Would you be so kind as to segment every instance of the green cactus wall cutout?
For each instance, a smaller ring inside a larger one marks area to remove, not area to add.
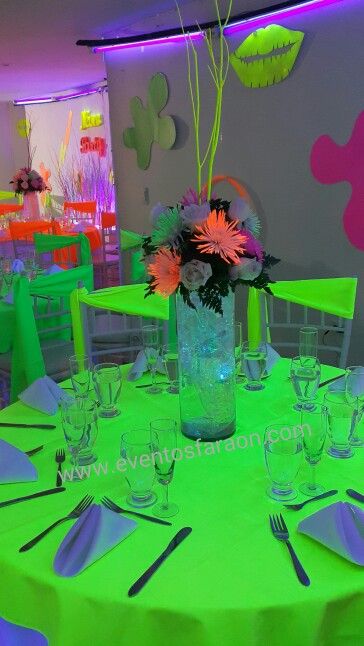
[[[142,100],[137,96],[132,98],[130,102],[130,109],[134,124],[134,127],[126,128],[123,133],[123,141],[126,147],[135,149],[137,154],[137,162],[140,169],[146,170],[150,165],[152,142],[158,143],[162,149],[170,149],[174,144],[176,137],[176,130],[174,121],[171,116],[164,116],[160,117],[159,114],[165,107],[168,101],[169,94],[167,80],[165,75],[161,73],[157,73],[151,79],[149,83],[147,105],[145,109]]]

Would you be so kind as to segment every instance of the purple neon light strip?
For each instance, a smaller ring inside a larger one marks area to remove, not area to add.
[[[289,17],[308,12],[312,10],[321,8],[341,2],[344,0],[305,0],[296,5],[282,9],[273,10],[263,15],[244,20],[234,24],[232,24],[225,28],[224,34],[228,36],[244,29],[249,29],[253,23],[255,28],[257,27],[271,21],[272,18],[280,17]]]
[[[34,97],[23,99],[15,100],[13,101],[14,105],[20,105],[40,103],[44,103],[57,102],[97,93],[100,87],[81,90],[75,92],[62,94],[51,97],[40,97],[38,98]],[[106,87],[105,85],[101,87]]]
[[[111,50],[118,50],[122,49],[139,47],[144,46],[159,45],[171,43],[177,43],[185,39],[185,34],[177,34],[177,35],[155,38],[148,40],[143,40],[127,43],[123,43],[112,45],[98,46],[93,49],[94,52],[103,52]],[[194,40],[199,38],[203,38],[203,33],[199,31],[195,32],[188,33],[188,37]]]

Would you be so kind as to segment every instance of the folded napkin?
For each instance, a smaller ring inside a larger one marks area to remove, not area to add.
[[[52,265],[44,271],[45,276],[46,275],[49,275],[54,274],[65,270],[59,266],[60,265],[54,264]]]
[[[355,368],[351,377],[351,384],[352,396],[357,397],[363,395],[364,391],[364,378],[363,374],[358,371],[356,375]],[[333,392],[337,391],[341,391],[345,389],[346,385],[346,375],[343,375],[342,377],[331,383],[328,387],[329,391]]]
[[[31,385],[18,395],[19,399],[25,404],[49,415],[55,415],[58,409],[58,405],[62,399],[71,399],[71,396],[63,390],[48,376],[45,376],[34,381]]]
[[[73,226],[72,231],[75,232],[80,233],[87,229],[90,225],[90,223],[84,222],[80,222]]]
[[[8,304],[13,305],[14,304],[13,295],[13,291],[12,289],[8,292],[9,293],[4,296],[3,301],[4,302]]]
[[[101,505],[93,504],[83,513],[63,540],[56,554],[53,565],[55,572],[62,576],[69,577],[77,575],[90,565],[103,556],[134,530],[138,526],[136,522],[113,512]]]
[[[0,643],[4,646],[48,646],[48,641],[44,635],[38,631],[20,626],[9,622],[2,618],[0,618]]]
[[[279,353],[269,344],[267,342],[267,356],[265,374],[268,375],[270,374],[274,366],[279,360],[281,358]]]
[[[20,273],[24,271],[25,271],[25,267],[23,261],[19,259],[14,259],[13,264],[12,262],[12,267],[11,269],[13,273]]]
[[[312,537],[315,540],[323,544],[343,557],[352,562],[360,565],[364,565],[364,511],[351,503],[343,502],[337,502],[322,509],[303,520],[298,526],[298,531]]]
[[[38,478],[37,470],[30,460],[27,455],[12,445],[0,439],[0,484],[5,484],[32,481],[36,481]]]
[[[140,378],[148,369],[148,364],[146,355],[145,350],[139,350],[138,354],[134,363],[129,370],[127,377],[127,381],[134,381]],[[165,374],[165,370],[163,365],[163,361],[160,356],[157,361],[157,372]],[[157,352],[153,347],[149,351],[152,355],[156,356]]]

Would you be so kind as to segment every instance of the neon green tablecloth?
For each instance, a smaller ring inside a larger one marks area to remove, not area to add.
[[[57,577],[52,570],[54,554],[72,524],[60,526],[28,553],[18,554],[18,548],[59,517],[68,513],[87,491],[97,497],[107,495],[120,504],[124,501],[126,486],[121,475],[115,469],[121,433],[133,426],[141,427],[157,417],[178,416],[178,397],[165,393],[153,397],[125,381],[120,399],[121,415],[114,420],[100,420],[97,453],[104,466],[108,460],[108,475],[93,475],[89,481],[69,483],[65,493],[0,510],[0,613],[5,619],[38,629],[48,636],[51,646],[127,646],[188,646],[267,646],[359,645],[364,643],[364,571],[294,530],[299,521],[319,508],[335,500],[346,500],[345,489],[351,487],[364,491],[363,452],[348,460],[334,460],[325,454],[318,470],[319,480],[328,488],[339,488],[341,496],[310,505],[299,512],[284,512],[293,543],[311,579],[312,585],[307,589],[298,583],[287,550],[272,537],[268,521],[268,513],[282,510],[281,506],[267,498],[265,491],[268,484],[263,457],[263,448],[254,441],[254,447],[184,460],[176,464],[170,497],[181,507],[170,528],[140,521],[135,532],[113,550],[78,576],[68,579]],[[55,485],[54,451],[63,445],[58,418],[48,418],[18,403],[0,413],[0,421],[56,421],[57,429],[53,431],[1,429],[1,437],[26,450],[45,442],[45,450],[32,458],[41,475],[38,483],[0,486],[1,500]],[[291,408],[294,399],[288,378],[288,360],[280,360],[262,392],[248,393],[240,387],[237,394],[238,434],[257,433],[261,438],[265,427],[283,415],[282,421],[298,422]],[[135,598],[127,598],[127,589],[163,550],[173,535],[183,526],[192,526],[193,533],[166,562]],[[323,367],[322,379],[338,374],[338,369]],[[181,437],[180,446],[193,443]],[[303,466],[301,481],[308,476]]]

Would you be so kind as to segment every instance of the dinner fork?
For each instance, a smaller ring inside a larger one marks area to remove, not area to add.
[[[94,496],[86,495],[70,513],[66,516],[56,521],[51,525],[19,549],[19,552],[27,551],[35,545],[54,528],[65,521],[79,518],[82,513],[90,506],[94,498]]]
[[[171,526],[172,524],[171,522],[162,520],[158,518],[150,516],[137,512],[128,510],[120,507],[112,501],[107,497],[103,497],[100,502],[106,507],[115,513],[128,514],[159,524],[164,525]]]
[[[288,549],[298,578],[301,583],[306,586],[310,586],[310,580],[299,560],[289,540],[289,532],[285,522],[281,514],[269,516],[270,524],[272,532],[276,539],[282,541],[286,544]]]
[[[65,460],[65,453],[64,449],[58,449],[55,456],[55,460],[57,464],[57,472],[56,485],[57,487],[62,486],[63,482],[62,481],[62,464]]]

